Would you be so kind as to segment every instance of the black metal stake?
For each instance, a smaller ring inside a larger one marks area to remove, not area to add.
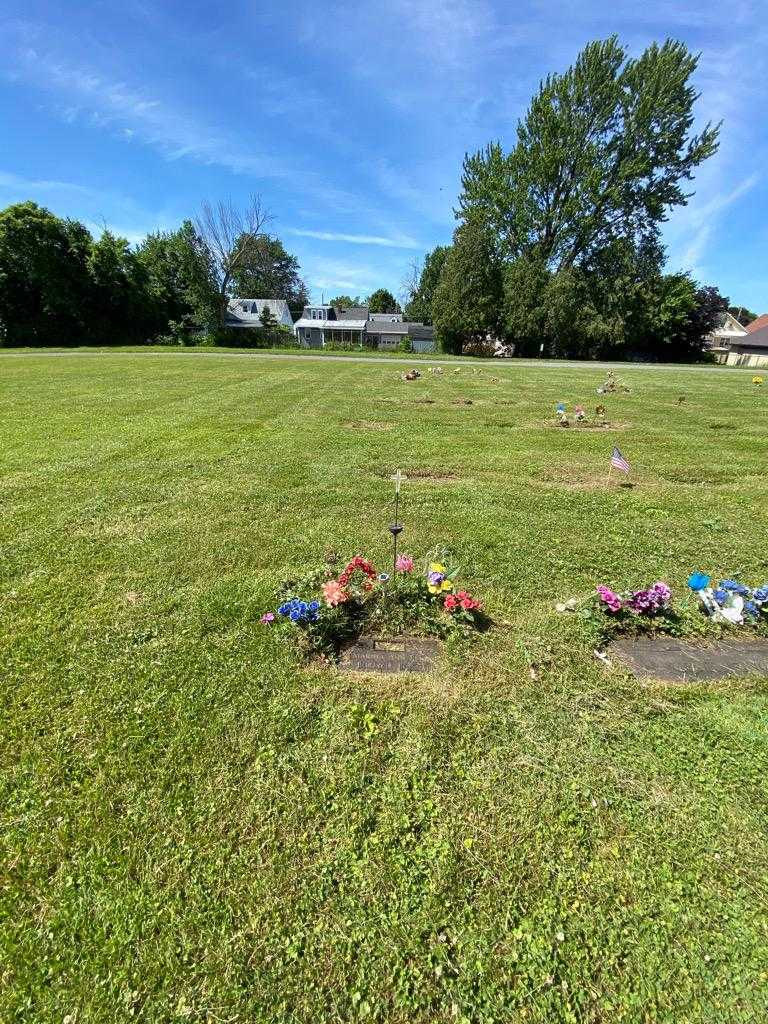
[[[396,578],[396,572],[398,536],[403,530],[403,526],[398,522],[399,514],[399,501],[400,483],[407,478],[398,470],[396,474],[391,478],[395,483],[395,495],[394,518],[393,523],[389,525],[389,530],[393,538],[393,582]]]

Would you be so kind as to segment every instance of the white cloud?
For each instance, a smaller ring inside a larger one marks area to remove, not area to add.
[[[34,195],[47,194],[55,195],[64,193],[77,194],[83,196],[95,197],[99,194],[96,190],[77,183],[45,179],[32,179],[8,172],[0,171],[0,189],[27,198]]]
[[[354,244],[411,249],[423,249],[422,245],[414,240],[406,237],[393,237],[353,234],[303,229],[288,228],[285,232],[291,235],[332,242],[345,242]]]

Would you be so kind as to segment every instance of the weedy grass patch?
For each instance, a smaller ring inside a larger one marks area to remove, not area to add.
[[[602,396],[610,420],[625,423],[620,447],[638,473],[635,488],[602,485],[613,442],[596,431],[544,429],[558,402],[594,404],[602,370],[494,365],[487,374],[449,371],[404,384],[388,365],[115,352],[97,355],[0,357],[0,656],[4,709],[1,731],[0,1020],[11,1022],[234,1021],[613,1022],[754,1022],[768,1010],[766,963],[768,680],[755,678],[678,689],[642,684],[594,659],[598,625],[554,612],[556,599],[592,593],[598,581],[622,590],[663,578],[680,594],[692,569],[764,578],[768,479],[767,399],[745,374],[681,369],[622,371],[633,393]],[[495,628],[447,655],[431,677],[354,678],[311,666],[258,623],[280,579],[304,573],[331,546],[343,560],[361,551],[387,569],[393,470],[413,476],[403,487],[401,552],[448,547],[470,589],[480,591]],[[682,635],[701,633],[706,624],[693,607],[681,616]],[[523,428],[494,430],[487,411],[504,402],[503,421]]]

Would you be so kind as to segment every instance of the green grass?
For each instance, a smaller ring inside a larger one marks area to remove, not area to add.
[[[743,374],[622,370],[634,393],[606,400],[615,433],[564,431],[547,425],[556,401],[596,403],[600,370],[497,365],[404,384],[396,366],[116,353],[67,359],[45,355],[0,359],[0,660],[3,690],[0,862],[0,1021],[7,1022],[398,1022],[758,1022],[768,1010],[767,852],[768,690],[765,678],[689,687],[644,686],[594,660],[595,629],[552,612],[555,599],[589,593],[599,580],[621,588],[666,578],[679,593],[691,569],[767,577],[768,397]],[[327,548],[387,561],[391,471],[399,467],[412,476],[404,491],[404,549],[419,555],[438,542],[450,545],[468,586],[483,597],[498,626],[429,677],[349,679],[330,670],[308,670],[257,621],[280,577],[318,562]],[[605,487],[608,455],[616,441],[636,468],[635,488]],[[688,633],[701,627],[693,613],[683,620]]]

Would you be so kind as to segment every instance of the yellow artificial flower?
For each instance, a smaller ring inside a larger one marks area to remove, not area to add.
[[[446,577],[447,571],[445,566],[440,563],[430,563],[430,575],[434,574],[444,577],[438,582],[428,582],[428,591],[433,594],[438,594],[445,591],[449,591],[453,589],[453,584],[451,580]]]

